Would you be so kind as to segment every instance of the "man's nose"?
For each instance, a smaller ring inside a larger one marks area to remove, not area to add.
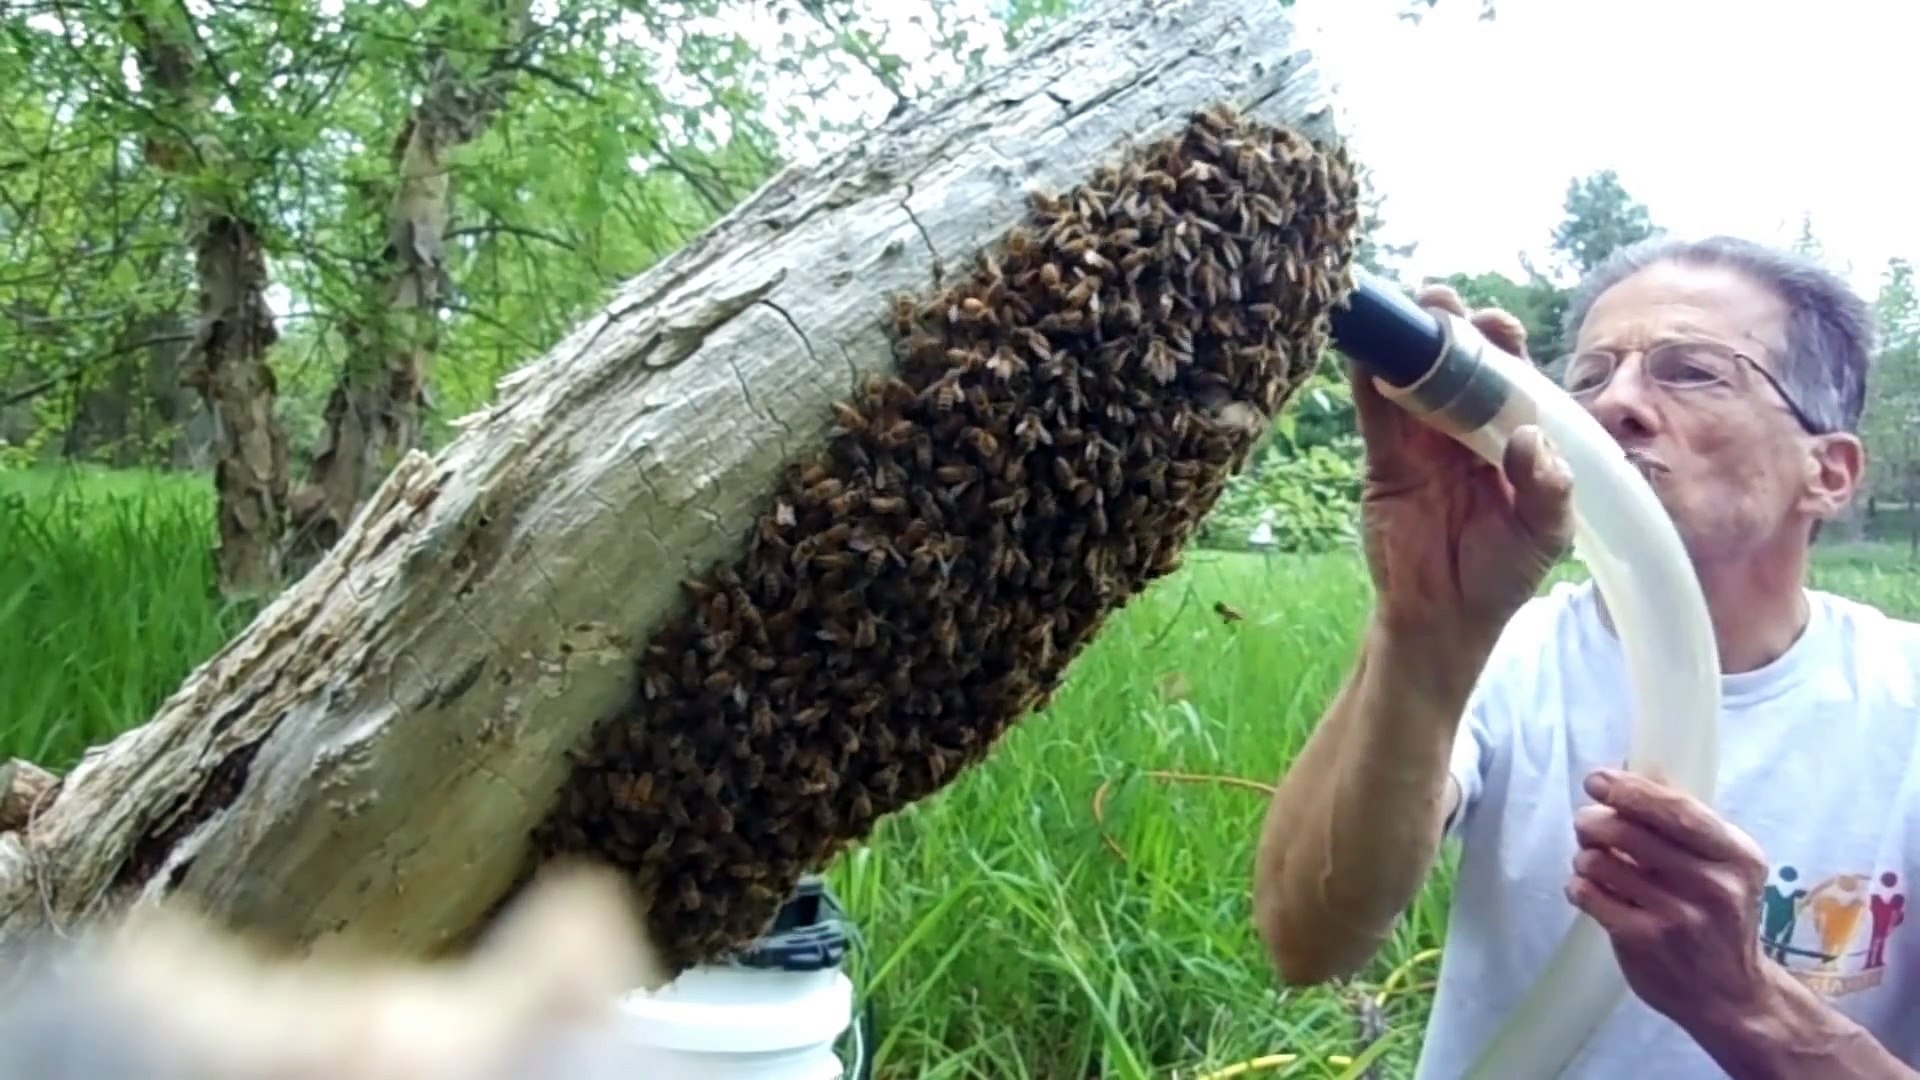
[[[1597,395],[1588,398],[1587,409],[1615,439],[1625,436],[1642,437],[1652,433],[1657,423],[1657,412],[1654,406],[1654,398],[1660,391],[1645,375],[1642,366],[1631,358],[1619,363]]]

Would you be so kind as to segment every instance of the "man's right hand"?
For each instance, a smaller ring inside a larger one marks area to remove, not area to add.
[[[1570,474],[1535,426],[1522,427],[1511,438],[1501,471],[1452,438],[1432,428],[1383,395],[1370,376],[1350,364],[1355,409],[1366,456],[1362,506],[1365,553],[1377,592],[1376,617],[1390,633],[1476,634],[1487,646],[1517,609],[1530,599],[1571,542]],[[1468,318],[1496,346],[1526,357],[1524,327],[1509,313],[1492,308],[1469,313],[1457,293],[1444,285],[1432,285],[1417,293],[1419,304]]]

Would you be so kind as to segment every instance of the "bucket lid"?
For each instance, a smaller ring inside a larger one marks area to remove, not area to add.
[[[716,962],[688,970],[666,989],[651,993],[639,990],[624,997],[622,1027],[626,1037],[641,1045],[702,1053],[736,1054],[797,1051],[826,1045],[845,1031],[852,1018],[852,984],[840,969],[848,938],[846,916],[820,877],[803,878],[778,912],[767,932],[751,945]]]
[[[800,879],[794,891],[782,905],[767,932],[753,943],[733,955],[732,962],[744,967],[795,972],[819,971],[840,967],[847,947],[846,915],[819,875],[808,875]]]

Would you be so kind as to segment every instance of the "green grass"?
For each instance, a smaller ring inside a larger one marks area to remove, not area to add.
[[[880,1075],[891,1077],[1191,1077],[1264,1055],[1299,1055],[1253,1076],[1353,1076],[1366,1064],[1357,1005],[1384,996],[1379,1076],[1407,1076],[1417,1048],[1446,911],[1448,867],[1435,876],[1374,964],[1349,987],[1282,993],[1250,929],[1247,882],[1265,795],[1234,786],[1156,780],[1154,770],[1273,781],[1343,676],[1369,593],[1353,557],[1275,558],[1195,552],[1185,568],[1132,602],[1077,661],[1053,706],[1010,734],[989,760],[934,797],[884,821],[870,843],[838,861],[829,876],[865,936],[850,969],[876,1011]],[[204,479],[68,473],[0,473],[0,638],[9,649],[0,670],[0,759],[14,754],[64,768],[83,750],[149,715],[189,670],[244,624],[244,612],[222,610],[211,598],[209,501]],[[1920,579],[1901,544],[1827,548],[1815,577],[1818,585],[1920,618]],[[1223,600],[1247,616],[1230,624],[1212,611]],[[1096,792],[1105,784],[1104,829],[1093,813]]]
[[[211,494],[205,478],[63,470],[56,472],[0,472],[0,643],[4,643],[4,662],[0,662],[0,757],[20,756],[60,769],[72,764],[82,751],[150,715],[190,670],[245,624],[245,613],[225,608],[213,596]]]
[[[1187,569],[1144,594],[1079,658],[1054,706],[1010,734],[991,759],[937,796],[887,820],[869,845],[834,868],[834,886],[859,915],[875,959],[865,983],[877,1002],[883,1064],[914,1077],[1164,1076],[1283,1051],[1322,1055],[1354,1052],[1360,1031],[1354,1009],[1332,991],[1280,994],[1250,925],[1247,883],[1265,795],[1222,785],[1157,782],[1142,774],[1156,770],[1273,780],[1343,676],[1368,593],[1350,558],[1275,559],[1195,553]],[[1444,918],[1443,882],[1434,883],[1364,982],[1373,983],[1439,940]],[[1386,1002],[1396,1032],[1384,1048],[1392,1076],[1409,1068],[1426,1003],[1416,994]],[[1126,861],[1105,846],[1091,807],[1097,788],[1110,781],[1104,824]],[[1308,1060],[1279,1075],[1340,1075],[1344,1068]],[[1190,688],[1186,697],[1165,701],[1157,687],[1175,675]],[[1211,609],[1224,599],[1249,617],[1229,625]],[[1415,987],[1431,976],[1424,965],[1406,979]]]

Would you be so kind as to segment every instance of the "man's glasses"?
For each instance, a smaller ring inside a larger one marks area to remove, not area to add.
[[[1681,392],[1721,386],[1739,387],[1741,365],[1757,374],[1771,386],[1804,430],[1815,435],[1820,430],[1788,394],[1776,377],[1748,355],[1716,343],[1696,341],[1666,341],[1640,353],[1645,376],[1659,386]],[[1615,376],[1623,354],[1600,348],[1578,353],[1563,362],[1562,383],[1570,395],[1581,401],[1597,396]]]

